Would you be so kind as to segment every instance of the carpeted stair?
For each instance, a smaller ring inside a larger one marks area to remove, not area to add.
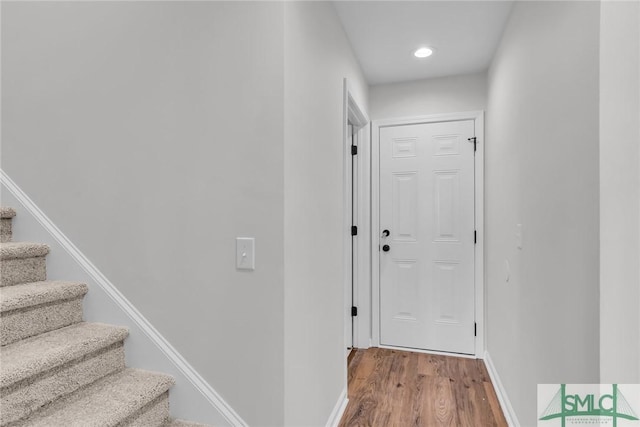
[[[126,328],[98,323],[83,322],[82,301],[88,290],[86,284],[61,281],[46,281],[46,259],[49,249],[45,244],[12,242],[12,219],[16,213],[12,208],[0,208],[0,427],[34,426],[51,427],[125,426],[200,427],[204,425],[170,419],[168,391],[175,381],[168,375],[125,367],[124,342],[128,335]]]

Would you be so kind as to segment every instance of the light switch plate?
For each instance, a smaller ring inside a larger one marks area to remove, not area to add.
[[[243,237],[236,237],[236,268],[240,270],[255,270],[255,238]]]

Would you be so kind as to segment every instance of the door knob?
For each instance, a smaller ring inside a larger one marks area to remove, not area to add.
[[[384,246],[383,244],[382,250],[386,252],[388,252],[390,250],[390,246],[386,244]]]
[[[388,237],[390,234],[389,230],[385,229],[386,230],[383,230],[382,235],[383,239],[385,237]]]

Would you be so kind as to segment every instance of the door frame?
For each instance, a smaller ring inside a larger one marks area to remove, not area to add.
[[[371,133],[371,263],[372,293],[371,297],[372,307],[371,337],[373,346],[380,347],[380,301],[379,218],[380,207],[379,186],[380,173],[379,136],[380,128],[396,126],[467,120],[473,120],[477,146],[474,160],[475,196],[475,226],[477,234],[477,242],[474,248],[475,310],[475,319],[477,326],[475,348],[475,358],[483,358],[485,350],[485,310],[484,261],[484,147],[485,143],[484,132],[484,111],[471,111],[466,112],[439,114],[425,116],[379,120],[372,121]]]
[[[345,352],[350,343],[354,348],[361,348],[365,341],[362,335],[366,336],[366,348],[369,348],[370,334],[370,259],[369,243],[370,233],[370,142],[370,129],[368,116],[364,108],[356,101],[346,77],[343,83],[343,238],[344,328],[344,346]],[[353,126],[354,138],[358,147],[357,162],[357,194],[353,196],[351,141],[349,125]],[[352,223],[351,203],[353,199],[357,200],[357,224]],[[358,225],[358,237],[351,237],[351,225]],[[358,315],[352,321],[351,312],[352,305],[358,307]],[[355,263],[352,257],[352,244],[357,246]],[[345,358],[345,376],[346,374],[346,356]]]

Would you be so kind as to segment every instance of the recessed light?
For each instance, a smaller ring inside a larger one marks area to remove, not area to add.
[[[425,58],[431,56],[433,53],[433,49],[426,47],[421,47],[414,52],[414,56],[418,58]]]

